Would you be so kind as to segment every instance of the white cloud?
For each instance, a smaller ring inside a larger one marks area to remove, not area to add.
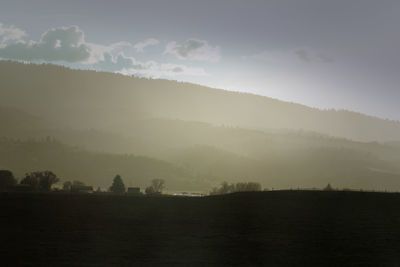
[[[90,49],[90,57],[84,62],[82,63],[87,64],[94,64],[98,62],[103,61],[106,54],[117,55],[125,48],[133,48],[132,44],[128,42],[123,41],[121,42],[113,43],[107,46],[91,43],[86,43],[87,45]]]
[[[162,77],[171,77],[183,75],[196,76],[203,76],[208,75],[203,68],[195,67],[191,67],[179,64],[163,63],[159,63],[155,61],[151,60],[143,62],[134,59],[136,58],[125,56],[122,52],[114,56],[109,53],[104,53],[104,59],[95,64],[92,65],[94,69],[102,71],[106,71],[120,73],[126,75],[135,75],[145,77],[159,78]]]
[[[107,46],[86,42],[84,32],[77,26],[69,26],[50,29],[43,34],[38,42],[31,40],[28,42],[21,41],[7,44],[0,47],[0,58],[34,61],[61,61],[74,63],[93,64],[103,60],[105,53],[117,53],[126,47],[134,48],[130,42],[118,42]],[[2,28],[0,23],[0,34],[3,33],[3,40],[18,40],[26,35],[23,31],[13,27],[13,31]]]
[[[138,61],[132,57],[125,56],[123,49],[130,48],[141,52],[147,46],[157,44],[159,41],[155,39],[149,39],[134,45],[128,42],[118,42],[107,45],[103,45],[86,42],[84,32],[77,26],[61,27],[51,29],[43,33],[39,41],[24,41],[20,38],[26,36],[25,32],[14,27],[7,28],[0,24],[0,36],[5,40],[15,40],[11,43],[9,42],[0,47],[0,58],[27,61],[38,61],[61,62],[75,64],[75,66],[84,66],[102,71],[117,72],[132,75],[132,74],[147,77],[162,77],[182,75],[207,75],[205,71],[201,68],[175,64],[165,63],[160,63],[151,60],[143,62]]]
[[[174,55],[180,59],[192,60],[205,61],[217,62],[221,59],[220,50],[219,46],[214,46],[209,45],[207,41],[203,40],[194,39],[190,39],[180,44],[175,42],[171,42],[167,44],[164,54],[169,54]]]
[[[17,41],[21,41],[27,34],[22,30],[14,26],[5,26],[4,24],[0,23],[0,39],[1,37],[0,47],[4,46],[7,41],[12,40]]]
[[[159,40],[151,38],[149,39],[147,39],[141,42],[136,43],[133,47],[134,48],[135,48],[137,52],[141,53],[144,52],[144,48],[148,47],[149,46],[153,46],[159,44]]]

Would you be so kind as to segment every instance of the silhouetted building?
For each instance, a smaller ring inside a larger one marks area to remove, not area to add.
[[[71,188],[71,192],[74,193],[93,193],[93,188],[92,186],[80,185],[72,185]]]
[[[132,195],[138,195],[142,194],[140,192],[140,188],[138,187],[128,187],[127,194]]]

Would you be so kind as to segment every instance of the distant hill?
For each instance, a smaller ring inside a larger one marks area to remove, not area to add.
[[[51,127],[50,123],[44,121],[40,118],[18,109],[2,107],[0,105],[0,136],[11,136],[16,138],[23,137],[33,137],[37,132],[42,131],[47,128]]]
[[[385,190],[400,190],[400,140],[400,124],[347,111],[323,111],[259,96],[218,90],[195,85],[164,80],[141,79],[114,74],[69,69],[52,65],[35,65],[0,61],[0,167],[12,170],[20,177],[27,171],[50,169],[64,179],[81,180],[93,185],[106,187],[117,172],[131,185],[145,186],[154,178],[164,178],[170,190],[183,190],[208,191],[223,181],[233,182],[248,181],[260,182],[265,188],[321,188],[330,182],[334,187]],[[384,144],[375,141],[395,140]]]
[[[101,186],[104,190],[110,186],[115,175],[120,174],[124,181],[126,186],[140,186],[143,190],[145,186],[150,184],[151,179],[158,178],[162,178],[166,180],[167,189],[174,190],[193,189],[191,190],[208,189],[211,184],[204,184],[202,180],[197,180],[188,172],[170,163],[163,161],[141,156],[129,155],[120,155],[90,152],[79,148],[65,145],[53,140],[31,141],[19,141],[2,138],[0,141],[0,169],[8,169],[12,171],[17,178],[21,179],[25,173],[33,171],[51,170],[59,176],[62,182],[69,180],[79,180],[96,187]]]
[[[124,137],[114,134],[93,130],[83,131],[48,129],[38,132],[35,138],[27,136],[19,142],[5,137],[0,144],[0,168],[12,169],[20,176],[26,171],[50,169],[64,177],[81,180],[96,185],[106,186],[109,178],[118,173],[130,181],[141,186],[148,184],[152,178],[165,178],[170,190],[184,190],[207,191],[223,181],[235,182],[246,181],[256,181],[268,188],[300,188],[324,187],[328,182],[341,188],[387,189],[400,190],[400,147],[385,144],[356,142],[317,134],[301,132],[270,132],[228,127],[219,127],[203,123],[158,119],[142,120],[131,136]],[[54,137],[59,140],[91,150],[91,152],[83,149],[64,145],[57,141],[53,141]],[[125,156],[131,153],[144,156]]]
[[[320,110],[256,95],[219,90],[197,85],[172,81],[129,77],[117,74],[68,69],[61,66],[25,64],[6,61],[0,61],[0,105],[18,108],[55,123],[61,122],[65,125],[75,128],[90,128],[129,133],[135,130],[135,120],[151,118],[162,118],[204,122],[213,124],[264,130],[269,129],[286,129],[311,131],[360,141],[394,141],[400,139],[400,123],[348,111]]]

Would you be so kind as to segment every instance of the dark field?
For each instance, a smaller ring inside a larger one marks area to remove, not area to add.
[[[102,196],[97,195],[27,194],[0,194],[0,223],[1,229],[0,266],[151,266],[155,265],[186,266],[259,266],[400,266],[400,194],[352,192],[280,191],[257,193],[247,193],[203,198]]]

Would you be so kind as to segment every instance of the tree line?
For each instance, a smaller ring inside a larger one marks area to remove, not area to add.
[[[49,171],[38,171],[34,172],[26,173],[24,178],[20,182],[21,185],[25,185],[30,187],[34,191],[50,191],[53,185],[59,181],[59,179],[53,172]],[[11,188],[17,184],[17,180],[14,176],[12,172],[8,170],[0,170],[0,191],[7,191]]]
[[[216,187],[211,190],[210,195],[216,195],[227,194],[237,192],[244,192],[261,191],[262,189],[261,185],[260,183],[252,182],[239,182],[235,184],[233,183],[230,184],[226,182],[222,182],[224,183],[221,183],[220,187]]]
[[[60,181],[56,174],[50,171],[46,170],[47,171],[38,171],[26,173],[19,183],[20,185],[25,186],[31,190],[29,191],[42,192],[49,192],[52,190],[52,186]],[[13,191],[18,182],[11,171],[7,170],[0,170],[0,192]],[[165,180],[161,179],[153,179],[148,187],[145,188],[145,193],[148,195],[161,195],[163,190],[165,189]],[[108,190],[108,192],[116,194],[122,194],[126,193],[126,188],[124,183],[120,175],[116,175],[113,180],[111,185]],[[76,180],[72,181],[68,181],[64,182],[62,190],[66,192],[73,192],[75,188],[81,188],[87,186],[83,182]]]
[[[19,184],[27,186],[32,191],[45,192],[49,192],[52,190],[52,186],[60,181],[56,174],[47,170],[45,171],[38,171],[27,173],[23,179],[21,180]],[[261,183],[251,182],[239,182],[235,184],[233,183],[223,182],[220,186],[212,189],[209,195],[215,195],[226,194],[238,192],[262,191]],[[12,172],[8,170],[0,170],[0,192],[8,191],[12,191],[12,188],[17,185],[18,183]],[[165,180],[161,179],[153,179],[148,187],[145,188],[145,194],[150,195],[161,195],[163,190],[165,189]],[[126,187],[121,176],[120,175],[116,175],[113,180],[111,185],[107,191],[114,194],[123,194],[127,192]],[[68,192],[74,192],[73,188],[82,188],[86,186],[83,182],[75,180],[73,181],[67,181],[63,183],[63,191]],[[98,193],[102,191],[98,189]]]

